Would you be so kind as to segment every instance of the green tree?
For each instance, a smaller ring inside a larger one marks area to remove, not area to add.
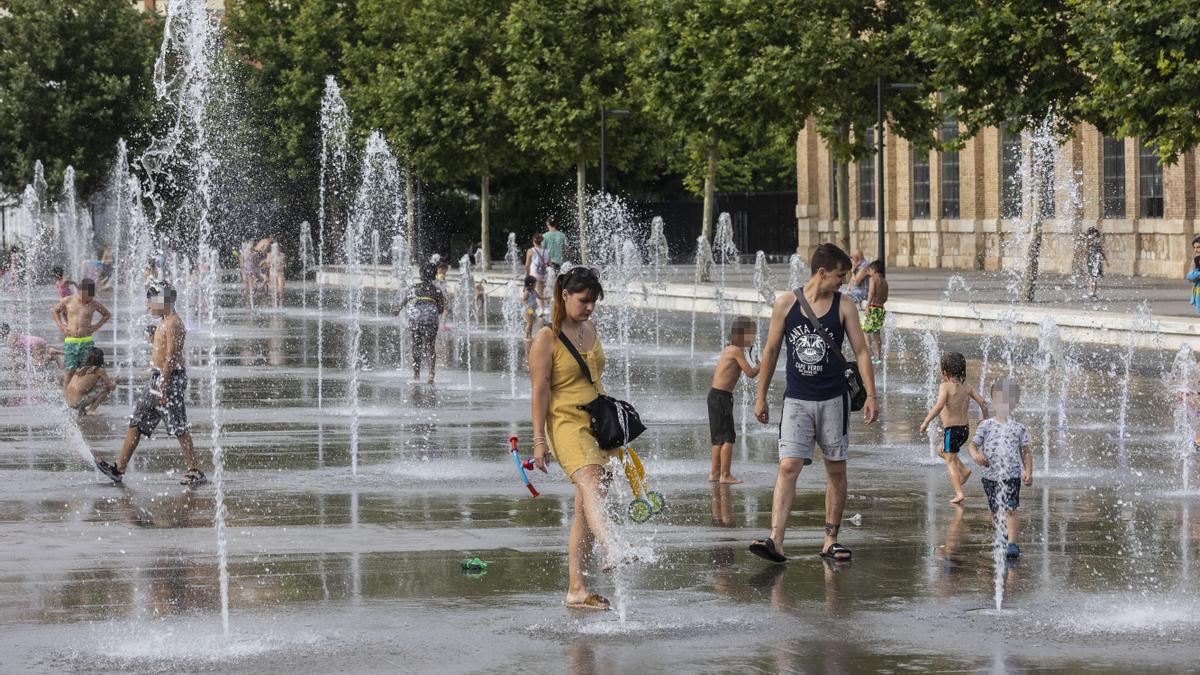
[[[572,0],[548,4],[539,0],[515,0],[504,23],[506,74],[502,100],[513,124],[516,142],[522,150],[535,152],[547,169],[556,170],[573,164],[576,168],[576,206],[582,260],[587,262],[587,240],[585,210],[587,162],[598,156],[598,118],[600,107],[619,108],[630,104],[627,89],[628,35],[637,20],[636,6],[624,0]]]
[[[871,0],[794,0],[772,5],[771,32],[760,57],[764,63],[757,69],[768,78],[768,88],[777,98],[778,122],[798,130],[811,120],[830,150],[837,169],[835,179],[842,246],[850,247],[848,177],[850,161],[869,161],[875,151],[874,129],[877,116],[877,81],[914,84],[916,89],[888,92],[883,103],[891,131],[927,144],[940,119],[931,92],[936,90],[928,77],[928,63],[913,50],[908,3],[878,3]]]
[[[114,157],[118,138],[138,133],[150,118],[153,90],[150,83],[161,29],[155,16],[138,12],[127,3],[110,0],[75,0],[71,2],[46,2],[42,0],[0,0],[0,183],[9,190],[18,191],[31,179],[34,160],[42,159],[50,184],[58,184],[67,165],[74,166],[79,193],[87,196],[100,187]]]
[[[687,156],[691,180],[703,175],[703,234],[711,239],[719,161],[723,150],[730,151],[763,134],[769,120],[779,117],[770,104],[777,99],[770,95],[767,86],[771,78],[761,70],[768,63],[760,57],[774,21],[771,3],[756,3],[751,0],[653,0],[647,4],[647,17],[637,33],[633,75],[645,112],[658,116],[677,137]]]
[[[1073,41],[1069,42],[1069,55],[1078,60],[1079,68],[1088,74],[1090,87],[1080,101],[1081,114],[1102,129],[1119,137],[1137,137],[1146,145],[1155,147],[1164,162],[1173,163],[1183,153],[1200,143],[1200,14],[1195,3],[1183,0],[1069,0],[1068,4],[1075,13],[1071,23]]]
[[[490,206],[492,178],[521,168],[521,160],[512,142],[513,129],[501,105],[499,92],[504,79],[501,32],[510,0],[422,0],[407,13],[406,41],[398,48],[398,63],[382,68],[387,71],[381,81],[387,88],[379,105],[400,115],[384,129],[402,139],[401,147],[420,174],[433,181],[450,182],[478,178],[480,190],[480,229],[484,260],[490,261]]]
[[[225,4],[230,41],[237,53],[251,65],[247,80],[248,95],[268,107],[276,138],[273,155],[265,158],[281,167],[287,178],[299,185],[316,186],[320,152],[319,113],[326,75],[342,76],[344,55],[347,45],[358,38],[357,3],[353,0],[295,0],[291,2],[277,2],[273,0],[230,0]],[[315,188],[301,192],[308,196],[309,210],[315,210]]]

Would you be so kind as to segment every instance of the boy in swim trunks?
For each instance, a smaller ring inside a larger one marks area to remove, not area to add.
[[[1019,387],[1015,381],[1000,379],[992,385],[991,392],[995,416],[981,422],[969,446],[969,452],[976,463],[984,468],[982,483],[994,520],[1003,517],[997,524],[1003,524],[1006,535],[1006,557],[1012,561],[1020,557],[1020,547],[1014,542],[1018,538],[1019,518],[1017,513],[1021,485],[1031,486],[1033,467],[1030,436],[1025,425],[1009,418],[1019,401]]]
[[[176,290],[167,284],[150,286],[147,292],[147,301],[151,314],[162,319],[153,337],[150,380],[138,398],[129,420],[125,439],[116,463],[112,464],[98,458],[94,461],[97,469],[116,483],[121,482],[134,452],[139,444],[142,436],[149,438],[160,422],[165,421],[167,432],[177,438],[188,469],[179,482],[184,485],[196,486],[206,482],[206,477],[199,467],[187,419],[185,402],[187,385],[186,356],[185,346],[186,330],[182,320],[175,311]]]
[[[960,504],[965,497],[962,488],[972,472],[962,464],[958,454],[961,447],[969,439],[968,413],[969,403],[972,399],[979,405],[983,419],[988,418],[988,408],[986,402],[971,386],[966,384],[966,361],[962,353],[948,352],[942,356],[940,367],[942,379],[936,402],[919,427],[920,433],[925,433],[933,417],[940,415],[943,432],[943,440],[938,454],[946,462],[951,481],[956,494],[951,503]]]
[[[756,335],[756,326],[753,320],[744,316],[738,316],[732,322],[730,332],[730,343],[725,346],[717,361],[707,402],[712,452],[712,460],[708,481],[726,484],[735,484],[743,482],[731,475],[731,461],[733,444],[736,440],[735,423],[733,415],[733,390],[743,372],[749,378],[758,377],[759,365],[750,365],[745,352],[746,348],[753,346]]]
[[[109,377],[104,368],[104,352],[98,348],[92,348],[86,356],[84,365],[76,371],[75,376],[64,391],[64,398],[67,404],[81,415],[95,415],[99,406],[115,388],[115,382]]]
[[[108,309],[95,298],[95,282],[91,279],[84,279],[79,284],[77,293],[61,299],[52,310],[52,316],[56,324],[64,336],[64,368],[65,372],[63,382],[64,392],[76,369],[82,366],[88,352],[94,345],[93,335],[112,317]],[[95,314],[101,315],[98,323],[91,323]]]
[[[882,362],[882,332],[886,315],[885,303],[888,299],[888,283],[886,279],[884,263],[880,260],[876,260],[867,267],[868,281],[867,306],[862,323],[862,328],[867,338],[868,347],[872,354],[872,362],[877,364]]]

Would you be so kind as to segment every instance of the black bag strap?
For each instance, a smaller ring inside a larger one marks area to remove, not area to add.
[[[585,377],[595,388],[595,384],[591,377],[590,370],[575,346],[564,333],[559,332],[558,337],[563,344],[579,365]]]
[[[813,309],[805,297],[801,288],[793,289],[793,291],[801,307],[802,312],[806,317],[814,326],[817,333],[827,345],[828,351],[836,355],[842,362],[843,369],[848,363],[842,354],[840,349],[836,347],[830,334],[817,317]]]

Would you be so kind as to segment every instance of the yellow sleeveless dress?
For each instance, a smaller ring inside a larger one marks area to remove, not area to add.
[[[601,381],[605,364],[605,356],[598,336],[592,349],[580,353],[596,382],[596,387],[589,383],[575,359],[559,339],[555,339],[549,408],[546,425],[547,442],[551,450],[569,478],[580,468],[593,464],[602,466],[608,464],[608,453],[600,449],[595,438],[591,433],[589,416],[577,407],[588,403],[595,399],[598,391],[604,393]]]

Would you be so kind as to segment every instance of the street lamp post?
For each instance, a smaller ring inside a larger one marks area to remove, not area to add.
[[[877,116],[876,139],[876,169],[875,173],[876,187],[877,242],[878,257],[886,268],[885,235],[884,182],[884,116],[883,99],[884,90],[894,90],[915,89],[916,85],[908,83],[884,83],[882,78],[877,78]]]
[[[606,119],[609,117],[618,117],[627,116],[631,113],[629,109],[606,109],[604,105],[601,105],[600,110],[600,189],[603,194],[606,190]]]

